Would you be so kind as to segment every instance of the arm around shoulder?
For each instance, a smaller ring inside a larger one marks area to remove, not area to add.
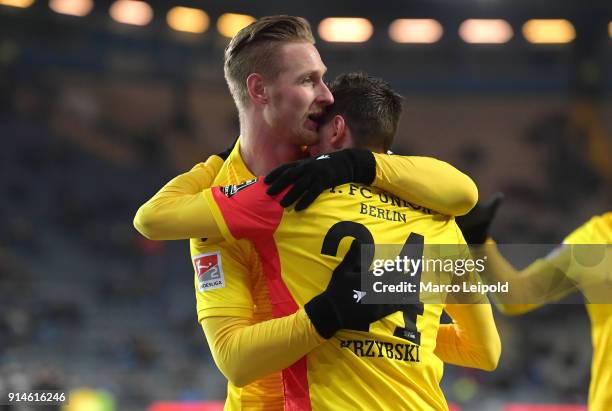
[[[438,334],[435,354],[445,362],[461,366],[481,369],[487,371],[496,370],[501,353],[501,341],[494,320],[490,304],[481,303],[479,304],[448,304],[445,309],[453,320],[452,324],[441,324]]]
[[[478,200],[478,191],[475,183],[471,178],[446,162],[427,157],[390,155],[374,153],[376,164],[376,176],[372,185],[392,193],[407,201],[423,206],[444,214],[455,216],[463,215],[470,211],[476,204]]]
[[[223,163],[221,158],[215,155],[209,158],[205,163],[200,163],[187,172],[176,177],[168,183],[157,193],[137,210],[133,223],[137,231],[145,237],[152,240],[173,240],[203,237],[210,237],[209,233],[211,229],[216,231],[216,225],[213,220],[207,203],[202,193],[205,189],[210,188]]]
[[[253,323],[250,318],[238,317],[209,317],[202,319],[201,324],[210,347],[215,362],[220,370],[231,383],[238,387],[242,387],[251,383],[260,378],[288,367],[312,350],[326,341],[318,334],[305,312],[301,309],[295,313],[284,317],[273,319],[259,323]]]

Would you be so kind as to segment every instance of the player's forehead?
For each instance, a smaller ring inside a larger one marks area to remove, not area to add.
[[[297,43],[285,43],[280,46],[277,55],[281,75],[300,76],[305,76],[311,74],[315,74],[322,77],[326,73],[327,68],[323,62],[318,51],[314,45],[306,42],[301,42]]]

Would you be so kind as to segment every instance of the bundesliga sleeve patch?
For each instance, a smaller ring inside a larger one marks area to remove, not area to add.
[[[229,198],[231,197],[240,191],[256,183],[259,179],[255,178],[254,179],[248,180],[242,183],[234,185],[230,185],[221,187],[221,191],[225,196]]]
[[[194,267],[198,280],[198,288],[200,292],[221,288],[225,287],[224,273],[223,272],[221,262],[221,256],[219,252],[201,254],[193,257]]]

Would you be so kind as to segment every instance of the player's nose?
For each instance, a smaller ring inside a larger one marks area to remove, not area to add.
[[[334,100],[334,98],[331,92],[325,83],[325,82],[321,81],[319,86],[318,88],[318,92],[317,101],[323,106],[327,106],[333,104]]]

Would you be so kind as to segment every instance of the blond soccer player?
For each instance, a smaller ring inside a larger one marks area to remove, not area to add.
[[[406,307],[370,326],[368,322],[355,329],[329,331],[328,321],[333,321],[333,314],[321,324],[308,306],[330,281],[330,274],[347,248],[349,238],[354,237],[366,243],[398,244],[420,238],[423,244],[464,242],[452,218],[394,197],[381,190],[353,184],[339,187],[325,194],[310,208],[303,213],[287,212],[265,193],[267,186],[255,178],[243,183],[204,191],[202,196],[208,205],[200,213],[201,235],[205,234],[211,243],[222,239],[231,244],[248,238],[262,258],[262,279],[246,274],[242,278],[227,272],[223,253],[205,253],[194,258],[199,313],[227,308],[229,300],[236,311],[248,312],[253,306],[251,284],[256,283],[267,288],[267,298],[257,304],[269,304],[273,320],[256,323],[238,314],[200,318],[217,364],[233,385],[242,386],[280,372],[284,407],[302,409],[344,409],[351,408],[385,409],[396,406],[418,409],[447,409],[446,403],[439,386],[443,362],[491,370],[495,367],[499,354],[499,339],[488,304],[464,306],[419,303]],[[399,113],[399,104],[391,90],[383,82],[358,74],[342,76],[335,83],[336,103],[332,111],[339,110],[344,115],[332,115],[321,127],[321,146],[338,144],[340,148],[360,146],[365,142],[383,152],[394,134]],[[390,115],[372,124],[374,135],[351,132],[351,125],[356,130],[363,130],[365,121],[372,123],[363,113],[364,119],[345,118],[346,102],[353,102],[361,107],[370,106],[368,112],[379,112],[379,105],[396,106]],[[439,327],[439,317],[444,308],[456,322]],[[368,103],[359,100],[360,96],[374,97],[384,95],[388,100]],[[380,213],[364,213],[363,208],[384,211]],[[404,218],[388,219],[388,211]],[[336,215],[342,209],[344,219]],[[384,123],[394,125],[385,130]],[[343,382],[353,379],[349,386]]]
[[[190,238],[196,276],[198,315],[218,365],[229,380],[226,409],[306,409],[307,404],[314,409],[344,409],[341,404],[356,405],[357,398],[349,398],[339,386],[335,390],[334,403],[321,403],[326,397],[314,393],[309,389],[324,388],[324,384],[304,385],[304,377],[309,381],[311,369],[305,356],[320,346],[338,350],[334,340],[325,339],[304,310],[305,299],[326,286],[321,276],[330,275],[330,269],[337,265],[345,246],[318,268],[316,288],[306,280],[306,295],[283,293],[279,304],[277,289],[283,289],[284,271],[274,277],[267,268],[270,260],[262,258],[261,241],[250,237],[236,238],[226,229],[223,243],[212,244],[216,234],[205,223],[205,212],[215,206],[209,194],[202,194],[202,181],[213,179],[213,184],[229,186],[236,200],[254,189],[253,184],[242,184],[280,164],[302,155],[301,145],[318,141],[317,127],[311,123],[332,100],[321,78],[325,70],[315,49],[309,29],[301,19],[277,17],[262,20],[246,29],[231,42],[226,55],[226,75],[240,112],[241,136],[226,162],[218,169],[221,160],[216,158],[175,179],[139,210],[135,224],[146,236],[159,239]],[[436,347],[436,354],[461,365],[480,364],[482,368],[494,368],[499,354],[499,339],[493,325],[488,351],[479,340],[470,340],[473,330],[455,325],[444,326],[446,341]],[[446,405],[437,385],[442,363],[431,355],[435,345],[431,338],[437,334],[433,319],[440,307],[432,307],[431,318],[426,323],[428,365],[423,368],[427,386],[423,388],[404,389],[405,401],[434,409],[445,409]],[[439,228],[457,242],[459,234],[453,228],[452,219],[432,212],[423,206],[408,208],[425,219],[438,219]],[[373,165],[377,180],[396,172],[389,164],[402,161],[380,154]],[[399,349],[406,363],[416,362],[414,342],[402,341]],[[370,409],[391,398],[370,396],[362,399]],[[399,311],[387,326],[410,327]],[[264,66],[249,66],[250,60],[243,54],[260,57],[265,50],[267,58],[257,60]],[[351,365],[324,356],[323,363],[334,360],[345,376]],[[467,178],[446,165],[449,174],[465,186]],[[486,308],[479,314],[483,324],[491,324],[492,318]],[[340,349],[344,356],[361,351],[354,345]],[[414,172],[418,168],[412,163],[398,167]],[[395,386],[392,373],[387,380],[389,393]],[[434,175],[446,166],[441,162],[431,170]],[[406,365],[389,364],[393,374]],[[377,354],[382,358],[393,353],[390,349]],[[240,74],[231,65],[240,60]],[[417,309],[414,327],[419,327],[419,313]],[[277,245],[294,249],[285,240]],[[264,141],[262,150],[256,150],[258,141]],[[264,67],[272,61],[280,67]],[[207,278],[213,272],[224,275]],[[457,193],[457,184],[449,191]],[[409,233],[403,231],[402,242]],[[401,338],[385,334],[385,338]]]

